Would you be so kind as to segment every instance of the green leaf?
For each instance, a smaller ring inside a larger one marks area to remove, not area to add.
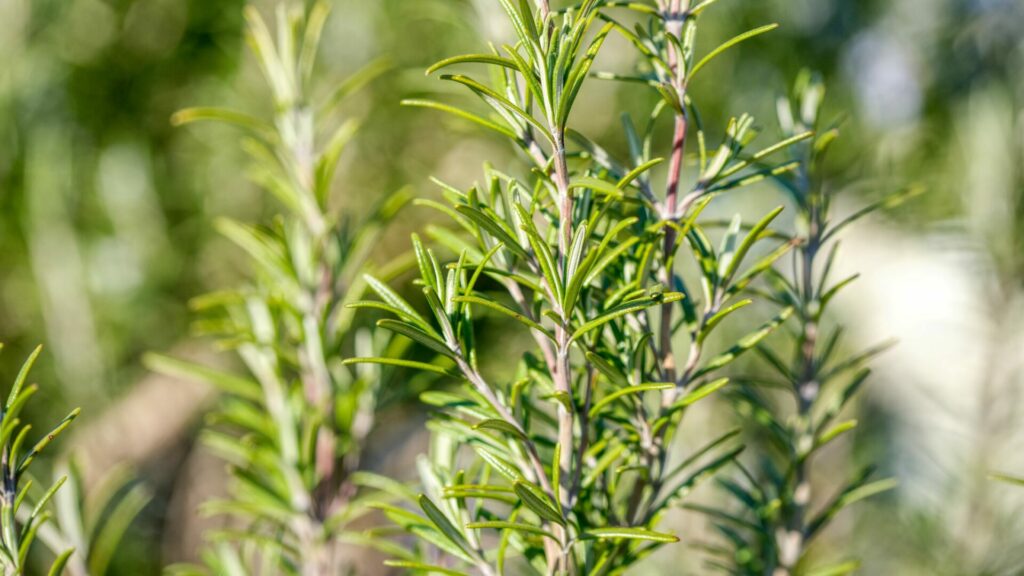
[[[629,386],[629,380],[620,370],[611,364],[603,357],[588,350],[585,354],[588,361],[595,367],[613,384],[617,386]]]
[[[525,233],[539,265],[543,276],[546,281],[554,299],[558,302],[563,301],[563,278],[559,271],[555,257],[548,244],[537,229],[531,217],[521,205],[516,204],[515,208],[521,221],[521,227]]]
[[[385,319],[377,321],[377,326],[397,333],[407,337],[439,353],[451,358],[457,358],[457,355],[441,340],[436,336],[425,332],[416,326],[396,320]]]
[[[201,121],[217,121],[233,125],[244,129],[264,138],[271,138],[274,133],[273,129],[270,125],[255,117],[233,110],[211,107],[194,107],[181,110],[171,115],[171,125],[178,126]]]
[[[423,245],[418,235],[414,233],[411,238],[413,244],[414,252],[420,271],[421,277],[425,285],[433,288],[438,291],[441,289],[437,271],[438,266],[433,256]]]
[[[451,543],[468,555],[472,549],[463,535],[439,508],[425,495],[420,495],[419,502],[421,508],[430,520]]]
[[[898,486],[898,481],[891,478],[870,482],[866,482],[872,470],[868,469],[856,480],[850,484],[827,504],[819,514],[808,522],[806,532],[809,539],[818,533],[839,511],[856,502],[893,489]]]
[[[65,551],[58,556],[54,561],[48,573],[48,576],[59,576],[63,575],[66,566],[71,556],[76,550],[73,548]]]
[[[526,46],[535,50],[539,49],[538,43],[539,41],[538,33],[529,16],[525,17],[507,0],[499,0],[515,31],[521,42]]]
[[[829,229],[822,238],[823,243],[834,237],[844,228],[862,218],[876,211],[883,209],[890,209],[898,206],[909,200],[914,198],[924,193],[926,189],[922,186],[912,186],[904,190],[892,194],[859,210]]]
[[[769,166],[759,170],[718,183],[708,189],[708,192],[714,193],[721,192],[732,189],[746,187],[766,179],[774,177],[778,177],[798,169],[802,165],[797,161],[793,161],[773,166]]]
[[[783,211],[784,207],[780,206],[770,212],[757,223],[751,229],[737,248],[723,276],[727,282],[735,275],[739,267],[746,256],[757,241],[762,238],[762,234],[776,217]]]
[[[719,178],[727,177],[736,173],[750,165],[754,164],[775,153],[800,142],[812,138],[816,133],[812,131],[806,131],[778,142],[755,153],[748,158],[740,161],[732,165],[725,169],[719,174]]]
[[[20,392],[6,408],[3,417],[4,424],[7,429],[7,423],[18,419],[20,413],[31,397],[33,397],[38,390],[38,386],[33,384],[26,387],[21,388]]]
[[[720,469],[726,465],[734,461],[745,448],[744,446],[739,446],[713,460],[709,463],[701,467],[689,475],[672,489],[668,491],[661,506],[666,505],[674,500],[682,498],[692,490],[695,486],[716,473]]]
[[[517,118],[532,127],[543,136],[549,142],[555,141],[549,130],[528,112],[524,110],[500,94],[488,87],[466,76],[455,74],[453,75],[441,75],[442,79],[462,84],[474,92],[500,114],[504,111],[508,115],[508,119]]]
[[[551,340],[555,340],[554,335],[547,329],[538,323],[528,318],[523,314],[512,309],[496,301],[486,298],[474,296],[461,296],[454,298],[454,301],[460,303],[475,304],[483,306],[516,320],[526,326],[543,334]]]
[[[996,481],[1012,484],[1019,486],[1024,486],[1024,477],[1019,477],[1001,473],[989,473],[989,478]]]
[[[487,529],[510,530],[543,536],[553,540],[557,540],[553,534],[541,528],[526,524],[503,521],[488,521],[484,522],[476,522],[467,524],[465,528],[474,530]]]
[[[543,520],[550,521],[562,526],[566,525],[565,521],[559,511],[547,496],[543,494],[540,489],[522,480],[514,482],[513,488],[516,494],[527,508],[533,511]]]
[[[695,372],[692,378],[695,379],[721,368],[733,361],[745,352],[756,345],[790,317],[793,312],[793,308],[787,308],[774,318],[763,325],[757,330],[741,338],[734,346],[730,347],[727,351],[712,358],[700,369]]]
[[[333,90],[328,98],[318,108],[321,114],[329,114],[339,104],[350,96],[358,92],[374,80],[393,69],[394,65],[387,57],[376,59],[367,64],[344,80]]]
[[[216,229],[248,254],[259,265],[268,270],[286,270],[290,267],[285,253],[278,241],[259,228],[241,223],[227,218],[218,218],[215,222]]]
[[[664,543],[674,543],[679,541],[678,537],[671,534],[659,532],[633,527],[605,527],[588,529],[581,534],[581,539],[630,539],[650,541]]]
[[[363,277],[372,290],[386,303],[390,306],[400,311],[399,317],[415,325],[426,332],[431,333],[436,333],[427,321],[404,299],[400,296],[385,283],[369,274],[364,274]]]
[[[589,415],[592,419],[596,416],[607,406],[617,400],[626,396],[640,394],[650,391],[675,389],[675,383],[652,383],[650,384],[643,384],[622,388],[604,397],[591,408]]]
[[[644,174],[654,167],[660,164],[664,161],[664,158],[655,158],[645,162],[632,170],[624,176],[616,183],[615,187],[619,189],[623,189]]]
[[[67,481],[67,476],[61,476],[44,494],[36,503],[32,511],[29,516],[29,522],[41,516],[46,506],[57,492]]]
[[[302,86],[305,88],[309,86],[311,82],[317,51],[319,47],[323,29],[330,11],[330,5],[324,0],[318,0],[311,8],[306,19],[306,26],[301,45],[301,51],[298,59],[297,68]]]
[[[681,407],[686,407],[700,400],[709,396],[723,387],[728,384],[730,378],[724,377],[699,387],[690,392],[675,404],[672,408]]]
[[[443,375],[455,377],[459,375],[456,371],[433,364],[396,358],[380,357],[356,357],[342,360],[342,365],[371,364],[375,364],[386,365],[409,368],[431,372]]]
[[[657,297],[650,297],[623,303],[614,307],[582,325],[573,332],[570,340],[574,341],[591,331],[596,329],[618,318],[655,306],[678,301],[683,298],[683,294],[676,292],[669,292]]]
[[[211,384],[222,391],[249,400],[259,402],[263,400],[263,393],[258,383],[252,380],[188,361],[153,353],[147,353],[143,358],[143,364],[151,370],[171,377],[193,379]]]
[[[417,99],[404,99],[400,103],[405,106],[410,106],[434,109],[448,113],[457,116],[475,123],[483,127],[496,132],[513,139],[519,139],[519,136],[511,129],[507,127],[496,123],[477,115],[453,106],[434,101]]]
[[[469,54],[450,57],[442,60],[429,67],[426,71],[425,75],[429,75],[439,70],[453,65],[469,63],[475,63],[495,65],[505,67],[514,70],[518,70],[516,63],[510,59],[492,54]]]
[[[613,197],[621,197],[622,191],[615,184],[602,179],[590,176],[580,176],[570,181],[569,189],[588,189]]]
[[[5,411],[10,412],[10,408],[21,393],[22,388],[26,381],[29,373],[42,350],[42,345],[35,348],[22,365],[16,377],[5,406]]]
[[[519,428],[504,420],[496,419],[487,419],[473,426],[473,430],[491,430],[511,435],[521,439],[526,439],[525,435]]]
[[[363,470],[352,472],[348,479],[355,485],[364,488],[372,489],[380,492],[385,493],[400,499],[412,501],[416,499],[417,495],[408,485],[387,476]]]
[[[719,0],[703,0],[703,1],[694,6],[690,9],[688,13],[693,16],[696,16],[700,14],[709,7]]]
[[[595,36],[583,58],[579,60],[567,79],[559,106],[558,117],[559,125],[564,126],[568,121],[572,106],[588,75],[594,61],[609,33],[615,25],[607,22]]]
[[[457,212],[470,219],[482,229],[491,235],[507,249],[511,251],[518,256],[525,259],[529,259],[529,254],[519,243],[505,228],[479,209],[466,205],[460,205],[456,207]]]
[[[738,35],[720,45],[710,52],[689,70],[687,77],[687,83],[705,66],[718,56],[730,48],[744,41],[776,29],[780,26],[776,23],[753,29]]]
[[[35,457],[63,432],[80,413],[82,409],[76,408],[71,412],[52,430],[43,437],[20,462],[17,467],[17,473],[20,474],[24,472],[30,464],[34,461]]]
[[[90,574],[106,574],[108,568],[126,533],[135,519],[151,500],[152,496],[142,484],[136,484],[117,500],[93,536],[92,545],[88,559]]]
[[[749,298],[735,303],[715,314],[705,322],[703,328],[698,336],[700,343],[726,318],[733,313],[753,303]]]
[[[825,432],[818,438],[816,443],[818,446],[822,446],[844,433],[855,429],[858,423],[858,420],[850,420],[840,423]]]
[[[477,484],[460,485],[448,486],[444,488],[444,494],[445,498],[454,498],[467,499],[467,498],[492,500],[507,505],[513,505],[518,502],[518,498],[514,497],[512,489],[506,486],[501,486]]]
[[[506,460],[487,449],[476,445],[472,447],[482,459],[493,469],[509,481],[514,483],[521,480],[522,476],[516,468]]]
[[[855,573],[861,566],[860,562],[854,561],[850,561],[839,564],[812,569],[807,572],[807,576],[844,576]]]
[[[864,363],[890,349],[896,344],[896,340],[889,340],[869,348],[860,353],[834,365],[819,377],[823,383],[828,381],[842,373],[852,369],[858,369],[862,367]]]
[[[449,576],[469,576],[467,573],[443,567],[417,562],[401,560],[385,560],[384,565],[392,567],[403,568],[415,572],[419,572],[429,574],[441,574]]]
[[[344,122],[335,130],[316,163],[316,188],[318,202],[325,203],[331,185],[334,179],[335,171],[342,153],[347,145],[359,130],[360,122],[355,119],[349,119]]]

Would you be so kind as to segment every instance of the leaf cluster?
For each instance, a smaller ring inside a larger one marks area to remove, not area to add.
[[[22,574],[25,569],[28,554],[40,531],[54,517],[50,507],[51,500],[68,478],[60,477],[39,495],[33,492],[35,483],[30,474],[30,467],[36,459],[71,423],[80,414],[77,408],[33,444],[29,437],[33,426],[21,422],[20,415],[29,400],[38,390],[38,385],[28,383],[28,375],[43,348],[37,347],[23,364],[0,411],[0,532],[0,567],[4,574]],[[60,575],[75,549],[57,549],[49,574]]]
[[[728,385],[723,369],[757,345],[793,313],[788,307],[724,349],[709,345],[709,335],[752,302],[743,296],[795,243],[770,228],[781,208],[750,225],[734,218],[717,243],[699,217],[717,195],[796,168],[795,163],[770,164],[773,155],[813,136],[807,131],[751,152],[757,132],[749,115],[732,119],[718,148],[709,152],[698,112],[686,89],[691,78],[727,48],[768,28],[739,37],[698,59],[692,51],[697,21],[709,2],[678,15],[664,5],[586,1],[573,9],[554,11],[547,4],[504,1],[500,3],[516,34],[514,45],[442,61],[428,71],[481,64],[491,71],[489,83],[460,73],[441,76],[465,87],[491,110],[487,116],[448,104],[419,100],[409,103],[447,111],[506,136],[527,161],[528,172],[518,176],[485,166],[483,181],[465,191],[440,182],[444,202],[420,201],[450,217],[453,228],[428,228],[429,242],[413,236],[426,315],[382,282],[368,279],[380,302],[354,304],[392,313],[377,324],[418,343],[438,356],[433,364],[381,357],[352,358],[345,363],[397,365],[451,376],[464,384],[452,391],[430,391],[421,398],[437,409],[430,425],[434,440],[432,456],[419,464],[425,491],[406,506],[388,505],[381,508],[399,527],[416,536],[416,548],[398,553],[394,565],[425,573],[618,574],[677,537],[658,528],[663,516],[699,483],[736,459],[742,449],[732,431],[674,463],[668,455],[681,419],[692,405]],[[614,31],[626,37],[638,50],[643,81],[664,96],[639,128],[625,116],[623,133],[630,157],[618,158],[571,127],[572,106],[588,77],[615,77],[590,71],[606,37]],[[510,382],[486,379],[476,327],[483,315],[496,315],[518,323],[534,340]],[[655,128],[664,115],[676,125],[664,182],[658,181]],[[698,138],[697,173],[691,188],[683,191],[684,142],[691,131]],[[619,8],[638,12],[647,25],[629,29],[612,17]],[[682,274],[684,260],[697,272],[695,278]],[[445,261],[440,248],[458,257]]]

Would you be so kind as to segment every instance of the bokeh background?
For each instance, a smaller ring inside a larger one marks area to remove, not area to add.
[[[864,275],[842,300],[842,315],[860,344],[896,337],[900,344],[880,360],[861,403],[860,428],[839,458],[821,461],[823,489],[848,460],[876,460],[882,473],[900,479],[898,490],[845,513],[822,544],[822,555],[860,555],[867,575],[1024,575],[1024,490],[988,481],[991,470],[1024,474],[1024,3],[1014,0],[725,0],[703,18],[701,45],[708,47],[756,25],[779,21],[781,29],[731,51],[693,88],[707,125],[720,124],[731,113],[750,111],[771,134],[775,102],[803,67],[821,72],[829,86],[829,110],[847,116],[842,141],[830,167],[845,211],[912,182],[926,186],[926,195],[855,227],[844,244],[843,267]],[[246,163],[235,133],[222,127],[172,128],[170,114],[187,105],[229,105],[256,113],[267,113],[261,78],[244,45],[241,0],[0,0],[0,342],[0,373],[7,382],[36,343],[47,346],[34,374],[43,391],[28,418],[48,421],[79,405],[85,413],[61,448],[80,455],[90,479],[117,463],[129,464],[153,496],[112,564],[111,574],[156,575],[165,563],[193,558],[200,541],[196,505],[221,489],[221,465],[193,442],[211,393],[198,385],[152,376],[141,366],[140,355],[155,350],[229,364],[190,333],[189,298],[239,282],[247,272],[236,252],[212,231],[216,215],[257,221],[276,209],[245,177]],[[513,163],[512,150],[467,124],[426,111],[399,107],[400,98],[442,90],[421,71],[439,58],[479,48],[506,33],[495,0],[334,0],[318,71],[323,89],[376,58],[387,57],[395,68],[352,102],[350,112],[366,119],[360,136],[343,161],[347,184],[337,194],[341,208],[358,215],[376,196],[403,186],[431,196],[430,175],[463,185],[478,177],[482,162]],[[614,138],[620,111],[649,103],[634,89],[592,81],[576,117],[585,132]],[[380,259],[401,253],[428,216],[415,208],[404,212],[379,248]],[[653,573],[700,573],[697,551],[679,545],[653,559]],[[398,439],[379,455],[379,466],[398,468],[416,451]],[[619,67],[634,57],[624,42],[608,42],[602,64]],[[779,201],[762,187],[733,201],[768,206]],[[702,522],[684,517],[678,521],[699,540]],[[255,2],[269,16],[272,2]]]

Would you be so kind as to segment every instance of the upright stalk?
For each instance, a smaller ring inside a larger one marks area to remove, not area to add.
[[[797,288],[800,295],[800,307],[799,316],[802,320],[801,331],[796,364],[799,377],[795,387],[797,401],[796,428],[796,458],[792,472],[792,503],[785,526],[778,536],[779,564],[772,576],[791,576],[805,551],[807,530],[807,512],[812,496],[812,489],[809,452],[815,441],[815,429],[811,419],[812,411],[819,396],[820,386],[816,356],[818,337],[818,318],[817,303],[821,301],[815,278],[816,259],[821,245],[821,201],[816,191],[810,189],[806,175],[799,179],[807,185],[807,233],[799,249],[800,270]]]
[[[570,335],[568,324],[571,320],[569,311],[562,310],[562,321],[556,328],[557,350],[557,364],[554,371],[555,393],[564,394],[567,402],[558,404],[559,480],[559,502],[563,514],[567,516],[571,513],[572,503],[572,481],[575,450],[574,433],[575,416],[570,357]],[[554,153],[555,167],[555,178],[560,200],[559,266],[565,275],[567,257],[573,234],[572,213],[572,196],[569,187],[569,180],[562,135],[557,133]],[[568,530],[561,530],[562,553],[559,570],[568,574],[571,568]]]
[[[798,324],[783,334],[791,338],[783,350],[764,344],[758,349],[766,361],[761,370],[768,373],[742,379],[734,399],[747,422],[753,412],[756,416],[760,467],[755,473],[745,467],[744,480],[730,484],[727,489],[750,522],[730,536],[719,557],[732,573],[748,576],[794,576],[807,573],[848,573],[856,562],[848,559],[830,566],[808,566],[808,548],[842,509],[858,501],[895,487],[891,479],[873,480],[873,465],[863,466],[827,498],[813,492],[815,455],[857,427],[856,419],[840,420],[871,372],[866,363],[889,346],[882,344],[843,358],[842,326],[834,326],[824,334],[821,323],[836,295],[857,278],[857,274],[840,280],[831,279],[838,246],[837,232],[878,208],[895,205],[914,192],[914,188],[894,194],[841,219],[830,214],[831,188],[820,173],[826,151],[838,135],[838,127],[828,127],[811,139],[806,136],[819,128],[824,86],[808,72],[799,77],[792,100],[778,102],[779,122],[787,141],[799,140],[788,162],[793,172],[775,176],[792,202],[797,225],[790,242],[797,246],[791,270],[772,270],[769,288],[774,301],[791,306]],[[771,395],[781,389],[794,401],[795,409],[782,410]],[[793,354],[790,361],[783,360],[782,352]]]
[[[337,282],[325,259],[329,238],[324,216],[318,202],[313,201],[307,211],[305,232],[316,257],[311,285],[305,287],[305,301],[302,305],[302,346],[299,351],[300,375],[307,401],[321,422],[332,422],[335,387],[327,367],[323,343],[325,307],[336,298],[333,289]],[[332,573],[332,549],[334,545],[324,535],[323,521],[333,512],[340,494],[337,475],[337,439],[332,426],[319,426],[316,434],[313,466],[318,480],[310,495],[311,509],[305,526],[299,531],[302,556],[308,560],[302,565],[303,576],[326,576]],[[290,110],[285,112],[280,119],[286,133],[294,134],[296,138],[289,148],[304,197],[315,199],[315,178],[313,118],[305,103],[295,102]]]
[[[660,216],[663,221],[675,220],[677,216],[678,199],[685,153],[688,124],[684,107],[675,113],[665,197]],[[661,306],[659,350],[662,378],[667,382],[676,382],[676,364],[672,341],[672,331],[674,304],[666,303]],[[666,226],[662,252],[661,283],[671,289],[673,278],[674,257],[677,247],[677,232],[673,226]],[[685,72],[682,68],[684,55],[679,53],[675,42],[668,51],[668,63],[673,76],[672,86],[679,101],[684,102],[686,95]],[[666,33],[675,37],[682,43],[682,22],[683,0],[673,0],[662,7]],[[662,395],[662,408],[670,406],[676,400],[677,390],[673,388]]]
[[[338,312],[374,279],[363,277],[373,240],[403,201],[385,193],[374,211],[360,215],[360,224],[327,210],[335,170],[345,145],[354,131],[354,119],[327,125],[346,96],[374,77],[381,66],[372,64],[322,102],[314,102],[310,94],[318,42],[330,9],[322,0],[305,9],[297,4],[279,6],[276,35],[252,6],[246,10],[250,40],[272,94],[273,122],[211,107],[182,110],[173,119],[179,123],[210,119],[241,125],[254,138],[249,148],[256,161],[255,178],[284,208],[268,225],[258,226],[223,220],[220,229],[250,256],[254,276],[245,287],[213,300],[209,310],[218,335],[236,347],[251,375],[244,377],[225,375],[173,359],[155,358],[150,364],[166,372],[197,377],[221,386],[227,394],[215,417],[224,427],[205,431],[214,446],[226,450],[235,482],[226,510],[246,525],[217,546],[217,553],[206,556],[210,573],[293,571],[304,576],[328,576],[349,569],[349,560],[338,555],[340,533],[369,510],[354,498],[366,473],[359,470],[361,451],[374,424],[381,379],[387,374],[379,369],[354,372],[334,363],[355,348],[381,353],[389,338],[355,339],[352,315]],[[244,450],[229,448],[243,444],[236,435],[245,436]]]

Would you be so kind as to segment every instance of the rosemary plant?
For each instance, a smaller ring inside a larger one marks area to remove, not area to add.
[[[318,2],[307,12],[300,6],[278,7],[276,40],[255,8],[246,9],[250,44],[271,89],[274,114],[272,123],[229,109],[198,108],[181,111],[172,120],[179,124],[215,119],[241,127],[246,133],[245,147],[254,159],[253,179],[286,208],[265,227],[221,219],[216,227],[246,253],[255,272],[252,281],[239,289],[200,297],[195,304],[205,315],[201,328],[235,350],[249,372],[244,377],[153,355],[149,363],[160,371],[204,379],[223,390],[223,399],[203,436],[209,445],[229,462],[234,481],[228,500],[207,503],[206,512],[233,516],[235,525],[210,535],[211,549],[204,558],[211,573],[232,575],[279,574],[323,575],[341,573],[348,563],[338,550],[344,528],[363,510],[354,503],[363,449],[374,423],[384,377],[378,369],[353,370],[340,364],[342,354],[385,354],[391,340],[389,333],[357,329],[344,302],[358,299],[365,287],[361,277],[380,229],[404,202],[402,194],[384,195],[372,213],[359,219],[340,216],[329,208],[330,190],[339,158],[357,126],[356,119],[334,120],[340,103],[382,69],[376,63],[343,83],[322,101],[313,101],[311,90],[317,48],[328,11],[327,3]],[[179,574],[205,573],[201,568],[180,566]]]
[[[757,347],[771,376],[738,380],[742,385],[734,388],[734,400],[745,420],[756,424],[756,435],[766,441],[759,475],[744,470],[747,482],[719,481],[746,511],[742,517],[712,511],[718,530],[730,543],[712,563],[733,574],[788,576],[795,574],[846,574],[855,571],[859,563],[850,560],[811,571],[807,547],[826,528],[837,513],[857,501],[895,487],[892,479],[873,480],[873,466],[864,467],[835,494],[823,499],[814,494],[814,457],[836,439],[855,428],[858,421],[841,417],[870,373],[865,363],[888,347],[888,343],[853,355],[843,355],[843,327],[827,315],[836,296],[858,277],[833,278],[840,232],[850,224],[879,209],[894,206],[919,191],[916,187],[895,193],[844,218],[834,219],[832,210],[835,188],[821,174],[824,157],[839,134],[837,124],[819,129],[824,85],[806,72],[797,81],[792,98],[781,98],[778,106],[780,126],[786,136],[818,129],[818,137],[789,148],[793,159],[799,167],[791,173],[774,177],[796,208],[796,230],[793,266],[784,272],[773,268],[765,298],[795,310],[791,330],[779,331],[792,337],[788,347],[769,346],[767,341]],[[789,390],[794,401],[795,411],[781,410],[772,399],[772,389]],[[782,360],[790,352],[792,361]]]
[[[61,476],[40,495],[34,495],[32,489],[34,483],[29,472],[30,467],[40,453],[62,433],[80,413],[76,408],[56,426],[31,447],[25,446],[32,425],[22,425],[19,415],[26,404],[39,388],[34,384],[26,384],[28,375],[41,350],[39,346],[27,359],[16,377],[0,415],[0,472],[3,478],[0,488],[0,568],[5,576],[19,576],[25,573],[28,554],[41,528],[45,528],[53,515],[48,504],[67,479]],[[57,550],[49,572],[51,576],[61,575],[74,549]]]
[[[447,264],[414,235],[427,316],[380,282],[372,286],[383,302],[356,303],[392,313],[378,325],[416,341],[439,355],[433,364],[386,358],[352,358],[345,363],[396,364],[451,376],[464,383],[457,391],[426,393],[422,399],[438,409],[432,421],[433,454],[419,463],[425,491],[414,500],[421,514],[401,506],[380,505],[393,521],[417,537],[416,546],[390,563],[417,571],[450,574],[619,574],[676,537],[658,527],[666,513],[697,484],[739,455],[733,431],[676,459],[671,455],[680,421],[693,404],[727,385],[721,370],[756,345],[792,313],[788,308],[730,346],[710,346],[708,336],[751,301],[741,296],[792,244],[769,229],[780,208],[750,226],[734,218],[715,247],[698,217],[714,196],[798,167],[798,163],[771,164],[772,155],[813,135],[802,132],[755,152],[748,150],[757,133],[747,114],[730,121],[718,149],[706,150],[707,137],[687,87],[713,59],[731,46],[773,28],[768,26],[742,34],[699,58],[694,49],[698,20],[713,2],[585,2],[574,8],[557,12],[545,1],[499,1],[515,32],[515,43],[487,53],[458,56],[437,63],[427,73],[468,65],[485,65],[493,71],[490,84],[456,72],[440,77],[467,88],[492,109],[490,116],[428,99],[406,103],[446,111],[505,136],[527,161],[518,175],[485,168],[483,183],[464,191],[442,183],[445,202],[421,201],[450,216],[459,230],[430,229],[432,239],[459,256]],[[657,92],[656,104],[638,126],[624,115],[622,140],[629,157],[618,158],[572,127],[573,108],[605,39],[613,32],[623,35],[640,53],[636,75],[595,74],[642,85]],[[512,318],[531,334],[534,346],[523,355],[515,379],[490,379],[474,328],[481,313]],[[660,142],[655,129],[666,120],[674,127],[671,141]],[[626,16],[644,21],[634,29],[616,20]],[[694,137],[696,154],[685,152]],[[684,164],[694,162],[692,179]]]
[[[67,479],[53,498],[53,521],[39,527],[38,537],[53,553],[59,554],[68,549],[74,550],[65,565],[63,574],[70,576],[100,576],[117,571],[111,568],[115,555],[120,551],[131,525],[152,498],[149,488],[134,475],[129,467],[119,466],[107,471],[94,486],[86,487],[82,470],[75,457],[57,464],[54,474]]]

